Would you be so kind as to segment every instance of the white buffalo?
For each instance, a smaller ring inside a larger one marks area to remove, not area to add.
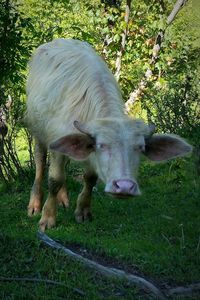
[[[67,206],[68,202],[67,192],[65,184],[65,164],[68,157],[77,160],[84,161],[85,170],[83,190],[78,197],[75,215],[77,222],[81,222],[91,218],[91,193],[98,177],[105,183],[105,192],[121,197],[135,196],[141,194],[136,177],[141,153],[154,161],[162,161],[181,156],[191,152],[192,147],[180,137],[168,134],[154,134],[153,127],[146,124],[141,120],[134,120],[125,115],[122,97],[118,84],[104,61],[95,52],[89,44],[76,40],[57,39],[49,43],[41,45],[36,51],[30,63],[30,69],[27,87],[27,110],[25,118],[29,129],[35,139],[35,153],[36,173],[27,213],[31,215],[38,213],[42,206],[42,183],[47,151],[50,151],[49,184],[49,194],[43,208],[40,223],[40,229],[50,228],[55,225],[57,202]]]

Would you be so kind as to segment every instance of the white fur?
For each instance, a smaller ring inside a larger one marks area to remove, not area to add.
[[[78,156],[76,152],[82,144],[77,142],[78,146],[73,148],[74,144],[67,145],[72,151],[68,151],[66,143],[62,148],[53,149],[63,154],[69,155],[73,158],[87,159],[87,164],[92,170],[97,175],[106,183],[106,191],[114,192],[118,189],[124,191],[132,182],[134,189],[126,192],[133,194],[139,194],[139,188],[136,181],[137,170],[139,165],[139,159],[141,152],[153,160],[160,161],[183,155],[191,151],[191,147],[180,138],[168,135],[154,136],[147,140],[147,151],[145,151],[145,139],[153,130],[141,120],[131,120],[124,114],[122,97],[117,82],[104,62],[87,43],[75,40],[59,39],[40,46],[33,57],[30,66],[30,72],[27,85],[27,106],[26,121],[33,135],[47,148],[51,145],[60,145],[56,141],[63,140],[67,141],[66,136],[76,133],[79,128],[74,127],[73,122],[77,119],[81,131],[88,133],[95,141],[95,145],[90,146],[90,150],[82,148]],[[117,181],[121,187],[116,187]]]
[[[30,63],[30,71],[27,86],[27,97],[28,95],[27,105],[26,122],[33,133],[42,143],[48,146],[51,142],[60,137],[74,131],[73,121],[77,120],[84,122],[99,118],[109,117],[122,118],[124,117],[121,93],[115,80],[112,74],[103,60],[99,57],[88,43],[70,39],[68,40],[58,39],[48,43],[41,45],[36,51]]]

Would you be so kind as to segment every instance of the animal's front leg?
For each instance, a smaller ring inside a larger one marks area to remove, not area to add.
[[[47,199],[43,207],[42,214],[42,216],[39,223],[40,227],[40,228],[43,232],[46,228],[49,229],[55,226],[56,222],[57,201],[57,195],[62,185],[62,183],[61,181],[57,181],[53,178],[50,177],[49,180],[49,194]]]
[[[39,221],[40,228],[43,232],[46,228],[52,228],[56,223],[56,215],[58,198],[66,202],[66,195],[64,187],[64,183],[65,179],[64,172],[65,160],[63,156],[59,154],[55,154],[52,154],[50,160],[49,175],[48,184],[49,190],[49,194],[42,211],[42,216],[40,222]],[[62,197],[61,193],[63,193]]]
[[[67,159],[67,158],[63,156],[59,159],[61,159],[61,168],[62,168],[61,172],[63,175],[63,179],[64,183],[63,184],[59,190],[57,194],[57,201],[58,205],[63,206],[65,208],[67,208],[69,205],[69,201],[66,187],[65,180],[65,166],[67,162],[69,165],[69,159]]]
[[[87,220],[91,220],[92,218],[91,209],[90,211],[91,202],[92,190],[95,185],[97,180],[97,176],[94,173],[88,172],[84,175],[84,186],[82,191],[79,195],[77,200],[77,204],[75,212],[75,218],[78,223],[81,223]]]

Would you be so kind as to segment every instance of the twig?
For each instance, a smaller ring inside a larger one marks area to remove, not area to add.
[[[170,25],[173,21],[175,18],[177,14],[184,5],[186,4],[187,0],[177,0],[177,1],[174,6],[172,11],[168,17],[167,20],[167,24]]]
[[[128,29],[129,18],[131,5],[131,0],[127,0],[126,5],[125,18],[126,28],[125,28],[123,33],[122,34],[121,48],[119,52],[118,51],[118,56],[116,60],[116,69],[115,76],[117,81],[119,81],[120,74],[121,70],[121,63],[123,52],[125,51],[126,37],[127,39]]]
[[[106,267],[94,261],[88,259],[68,249],[62,245],[50,238],[45,234],[42,232],[38,231],[38,235],[37,233],[38,238],[42,241],[47,245],[53,248],[62,250],[65,253],[69,256],[83,263],[90,268],[91,268],[97,271],[103,275],[108,277],[112,277],[123,280],[124,279],[140,288],[146,291],[151,293],[159,299],[165,299],[165,297],[163,293],[153,284],[145,279],[139,276],[134,275],[127,273],[122,270],[119,269]]]
[[[180,224],[181,232],[180,244],[180,248],[183,249],[185,248],[185,237],[184,233],[183,224]]]
[[[163,234],[161,234],[163,238],[167,241],[170,246],[171,246],[171,243],[169,239],[162,233]]]
[[[29,278],[25,277],[23,278],[13,277],[0,277],[0,281],[7,282],[14,282],[12,281],[19,282],[20,282],[38,283],[38,284],[42,283],[50,285],[59,286],[67,288],[69,288],[68,286],[60,282],[55,281],[46,279]],[[77,288],[73,288],[73,291],[77,293],[82,296],[85,296],[85,292]]]
[[[55,249],[61,250],[69,256],[78,261],[85,264],[88,267],[93,269],[97,271],[103,275],[109,277],[114,277],[121,280],[125,279],[130,283],[135,285],[139,288],[151,293],[158,299],[165,299],[169,297],[177,297],[175,296],[183,297],[187,295],[191,295],[195,293],[200,293],[200,283],[191,284],[187,286],[183,286],[171,288],[166,289],[161,291],[161,290],[149,281],[142,277],[130,274],[123,271],[119,269],[106,267],[96,262],[86,258],[74,252],[55,241],[49,237],[45,233],[38,231],[37,235],[39,239],[47,245]],[[48,282],[51,284],[51,281]]]
[[[197,284],[192,284],[186,287],[177,287],[170,289],[169,290],[167,294],[172,297],[173,296],[184,296],[194,294],[196,292],[198,292],[199,294],[200,288],[200,283],[195,283]]]
[[[39,283],[43,283],[47,284],[60,286],[67,287],[65,284],[55,281],[46,279],[29,278],[23,277],[25,278],[11,277],[0,277],[0,281],[9,282],[15,281],[18,282],[22,282]]]
[[[197,246],[196,251],[197,252],[198,252],[200,247],[200,235],[199,238]]]

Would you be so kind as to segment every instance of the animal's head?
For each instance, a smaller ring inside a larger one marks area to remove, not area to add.
[[[79,133],[67,135],[50,144],[50,150],[59,152],[69,156],[76,160],[88,160],[91,167],[105,184],[105,192],[113,194],[117,196],[135,196],[140,194],[139,186],[136,179],[141,153],[153,161],[159,162],[164,161],[185,155],[192,151],[192,147],[185,141],[181,138],[177,136],[169,134],[154,134],[154,126],[146,125],[142,120],[120,119],[99,119],[83,124],[75,120],[74,125]]]

